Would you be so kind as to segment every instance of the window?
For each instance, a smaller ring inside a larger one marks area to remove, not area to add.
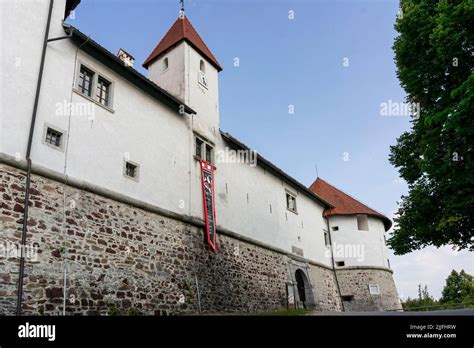
[[[98,102],[102,104],[102,105],[109,106],[110,83],[110,82],[100,76],[98,77],[97,90],[97,98]]]
[[[43,130],[42,143],[47,146],[56,150],[63,151],[65,143],[66,132],[60,129],[49,124],[45,123]]]
[[[112,105],[113,85],[111,81],[103,76],[96,73],[92,70],[82,64],[81,63],[77,81],[77,85],[74,89],[82,95],[87,97],[94,101],[95,103],[110,109]]]
[[[375,284],[369,284],[369,291],[371,295],[380,295],[380,290],[379,285]]]
[[[81,65],[79,76],[78,88],[81,93],[91,97],[92,90],[92,86],[94,73],[88,69]]]
[[[288,192],[286,192],[286,198],[287,210],[288,210],[294,213],[297,213],[296,199],[295,195],[292,194]]]
[[[200,60],[200,65],[198,78],[199,84],[206,88],[207,90],[208,86],[208,81],[207,77],[205,73],[205,64],[203,60]]]
[[[350,302],[354,299],[354,295],[342,295],[341,297],[342,301],[346,302]]]
[[[367,215],[357,215],[357,222],[358,230],[368,231],[369,229],[368,224],[368,220]]]
[[[128,178],[133,179],[136,181],[138,181],[139,177],[139,168],[138,164],[129,161],[125,161],[124,168],[124,176]]]
[[[333,226],[332,229],[334,231],[338,231],[339,229],[339,227],[337,226]]]
[[[206,151],[205,150],[206,156],[206,162],[208,163],[212,163],[212,156],[211,158],[212,152],[212,147],[208,144],[205,145]]]
[[[48,127],[46,132],[46,136],[45,141],[46,143],[56,147],[61,147],[62,142],[62,138],[63,134],[60,132],[49,127]]]
[[[197,136],[195,138],[195,153],[196,159],[201,160],[201,159],[206,161],[207,163],[212,164],[214,163],[213,156],[213,145],[208,142]]]
[[[163,71],[167,70],[169,67],[169,61],[167,56],[165,59],[164,57],[163,64]]]
[[[345,266],[345,261],[336,261],[335,264],[336,262],[336,266],[341,267]]]
[[[200,160],[202,157],[202,151],[203,141],[201,139],[197,138],[196,139],[196,153],[195,151],[196,157],[198,157]]]
[[[330,246],[331,243],[330,242],[329,234],[328,231],[324,231],[324,236],[325,244],[326,246]]]
[[[390,262],[388,258],[387,261],[388,268],[390,268]]]

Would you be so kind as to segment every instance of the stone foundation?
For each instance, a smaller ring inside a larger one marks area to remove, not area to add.
[[[402,310],[398,295],[392,275],[391,271],[387,269],[377,268],[355,268],[341,269],[337,269],[337,275],[339,282],[342,296],[353,296],[352,300],[344,302],[345,311],[387,311]],[[369,293],[369,284],[375,284],[379,285],[380,291],[380,295],[374,295]]]
[[[341,311],[342,309],[341,303],[336,284],[333,270],[315,266],[311,266],[309,271],[312,282],[314,289],[314,294],[316,305],[316,309],[323,311]]]
[[[66,313],[80,315],[118,315],[135,314],[160,315],[220,312],[255,312],[287,309],[288,255],[219,233],[217,254],[207,250],[205,232],[202,227],[135,207],[37,175],[32,175],[27,241],[28,249],[25,265],[23,313],[33,315],[57,315],[63,312],[64,271],[66,270]],[[21,240],[25,175],[23,171],[4,164],[0,164],[0,263],[0,315],[15,315],[19,261],[14,248]],[[317,308],[324,310],[340,310],[332,271],[315,265],[309,265]]]

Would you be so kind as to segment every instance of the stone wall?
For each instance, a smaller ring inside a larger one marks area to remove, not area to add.
[[[344,301],[344,306],[346,311],[377,311],[400,310],[402,309],[392,275],[392,273],[388,270],[373,268],[354,268],[352,269],[341,269],[337,270],[337,275],[341,290],[341,295],[346,296],[353,296],[352,301]],[[380,295],[372,295],[369,291],[369,284],[375,284],[379,285],[380,291]]]
[[[198,288],[202,312],[263,311],[286,309],[287,304],[286,289],[288,256],[220,234],[217,241],[218,253],[207,250],[203,228],[133,207],[35,175],[33,174],[28,224],[27,245],[34,251],[26,261],[24,284],[24,314],[61,314],[63,307],[63,271],[66,264],[67,275],[66,312],[70,314],[134,314],[138,313],[162,315],[197,313],[199,309],[198,300]],[[9,250],[5,256],[5,246],[19,244],[21,236],[25,174],[19,170],[0,163],[0,242],[4,249],[0,259],[0,314],[15,314],[19,259]]]
[[[316,309],[322,311],[342,311],[341,303],[336,284],[333,270],[320,267],[314,265],[310,265],[309,273],[313,287],[316,306]]]

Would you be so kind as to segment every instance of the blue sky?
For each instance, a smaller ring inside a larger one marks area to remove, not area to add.
[[[248,145],[304,184],[309,185],[316,179],[316,164],[319,176],[391,218],[396,210],[396,201],[408,191],[406,185],[398,176],[398,171],[388,163],[389,147],[402,132],[409,129],[409,116],[381,116],[380,104],[389,101],[404,102],[405,94],[398,81],[391,47],[396,33],[393,26],[398,9],[398,1],[388,0],[186,0],[186,15],[223,67],[219,80],[221,128]],[[147,75],[141,65],[178,16],[179,0],[82,0],[70,22],[115,54],[121,47],[135,56],[137,69]],[[432,293],[438,298],[446,277],[452,268],[473,271],[472,256],[466,252],[454,253],[448,247],[440,249],[429,248],[403,256],[392,256],[391,261],[399,291],[404,297],[417,295],[417,283],[427,284]],[[234,58],[239,58],[239,67],[234,66]],[[289,113],[289,105],[294,105],[294,114]],[[291,10],[295,18],[288,18]]]

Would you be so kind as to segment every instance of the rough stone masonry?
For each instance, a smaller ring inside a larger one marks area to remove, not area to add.
[[[287,308],[288,256],[224,235],[218,235],[218,253],[208,251],[203,228],[143,210],[33,174],[28,224],[27,244],[37,251],[37,257],[27,257],[25,265],[23,313],[35,315],[59,315],[63,311],[64,271],[66,269],[66,313],[84,315],[144,314],[153,315],[186,314],[202,312],[267,311]],[[18,244],[21,239],[25,175],[23,171],[0,163],[0,244]],[[19,258],[11,254],[0,256],[0,314],[15,314],[17,290]],[[313,266],[307,266],[321,277],[321,283],[331,286],[318,287],[317,306],[324,310],[337,310],[339,306],[331,271]]]

